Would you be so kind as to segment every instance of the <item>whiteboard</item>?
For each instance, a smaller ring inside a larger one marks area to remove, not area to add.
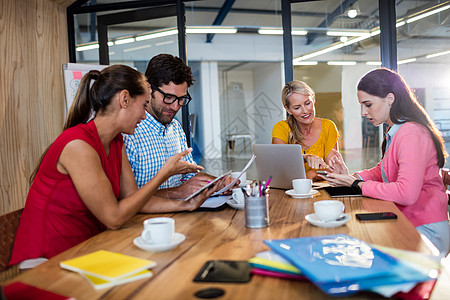
[[[83,76],[91,70],[98,70],[100,71],[108,65],[92,65],[86,64],[68,63],[63,65],[63,76],[65,88],[65,115],[67,115],[69,109],[70,109],[81,80]]]

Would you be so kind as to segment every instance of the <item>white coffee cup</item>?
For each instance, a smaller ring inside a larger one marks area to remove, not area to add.
[[[244,202],[244,195],[242,190],[240,189],[242,188],[236,188],[232,190],[232,198],[239,204],[243,204]]]
[[[158,218],[153,218],[145,220],[143,224],[145,229],[142,232],[141,236],[144,241],[149,244],[157,245],[162,244],[167,244],[171,242],[175,227],[175,223],[174,219],[166,217],[156,217]]]
[[[343,212],[345,210],[345,206],[342,202],[334,200],[323,200],[319,201],[314,202],[314,210],[315,214],[320,220],[325,222],[330,221],[336,220]]]
[[[309,194],[312,186],[312,180],[310,179],[295,179],[293,180],[292,181],[292,185],[294,189],[296,194]]]
[[[246,172],[243,172],[240,178],[239,177],[240,183],[240,185],[245,185],[247,178]],[[233,178],[237,178],[240,174],[242,172],[232,172],[230,176]]]

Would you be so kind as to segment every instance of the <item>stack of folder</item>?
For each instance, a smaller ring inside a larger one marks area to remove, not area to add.
[[[103,250],[101,250],[83,256],[61,262],[59,267],[79,273],[82,276],[96,289],[100,289],[110,287],[139,279],[151,277],[153,272],[147,270],[157,265],[156,262],[149,260],[139,258]]]
[[[387,297],[395,297],[403,299],[409,299],[413,296],[417,299],[427,299],[433,288],[440,270],[440,262],[438,258],[419,253],[378,246],[373,246],[355,238],[342,234],[278,240],[266,240],[265,243],[273,250],[259,253],[248,261],[253,268],[254,274],[284,278],[310,281],[326,293],[335,296],[342,296],[351,295],[361,291],[368,291],[377,293]]]

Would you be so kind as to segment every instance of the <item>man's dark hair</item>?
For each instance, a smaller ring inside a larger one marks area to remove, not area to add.
[[[164,84],[168,84],[172,82],[177,85],[181,84],[186,82],[188,87],[189,87],[193,84],[193,80],[191,68],[185,64],[183,60],[178,57],[173,56],[169,54],[160,54],[153,57],[148,64],[145,74],[149,83],[154,85],[160,87]]]

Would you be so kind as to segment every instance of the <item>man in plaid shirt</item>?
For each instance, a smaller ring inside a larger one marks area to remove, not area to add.
[[[145,74],[152,90],[150,102],[146,108],[146,119],[140,122],[133,135],[123,135],[128,158],[139,188],[153,178],[169,157],[186,149],[187,147],[186,137],[180,123],[174,118],[179,109],[191,101],[191,97],[187,91],[188,87],[193,84],[192,70],[180,58],[167,54],[159,54],[150,60]],[[202,172],[196,173],[174,175],[161,185],[157,195],[173,199],[180,199],[186,197],[212,180],[213,176]],[[191,153],[182,159],[195,164]],[[225,184],[229,183],[232,179],[228,179]]]

